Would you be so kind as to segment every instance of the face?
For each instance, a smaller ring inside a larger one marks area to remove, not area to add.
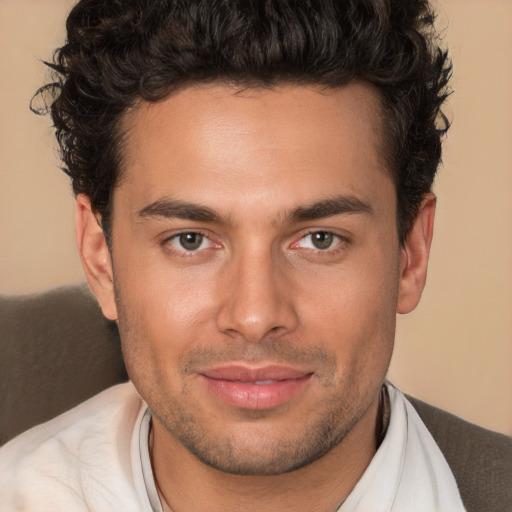
[[[395,191],[391,178],[382,165],[377,96],[368,85],[354,84],[341,89],[320,92],[303,86],[239,92],[221,85],[187,88],[159,103],[138,105],[124,120],[127,133],[124,148],[122,178],[114,193],[112,257],[114,292],[98,293],[106,316],[118,318],[126,364],[131,379],[154,413],[155,434],[179,443],[204,463],[229,473],[258,475],[283,473],[308,464],[333,449],[356,426],[375,403],[390,360],[404,257],[397,240]]]

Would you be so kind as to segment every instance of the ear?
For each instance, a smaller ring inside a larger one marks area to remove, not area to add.
[[[78,248],[81,260],[86,276],[89,285],[99,302],[104,316],[111,320],[117,320],[117,315],[113,279],[113,269],[110,254],[100,221],[100,216],[92,211],[90,200],[87,196],[81,194],[77,196],[76,205],[75,228]]]
[[[436,196],[432,193],[428,193],[424,197],[413,225],[401,253],[399,290],[397,308],[397,313],[404,314],[408,313],[415,309],[421,297],[426,281],[427,270],[429,254],[432,240],[436,201]]]

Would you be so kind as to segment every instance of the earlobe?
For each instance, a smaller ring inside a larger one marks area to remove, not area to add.
[[[113,320],[117,319],[117,312],[114,289],[112,264],[110,254],[98,215],[93,212],[89,197],[81,194],[77,196],[76,205],[75,227],[78,249],[88,283],[99,302],[104,315],[109,319]]]
[[[400,274],[399,289],[397,305],[397,313],[404,314],[411,312],[418,304],[425,286],[430,249],[432,240],[436,201],[436,196],[432,193],[428,193],[424,197],[413,225],[406,242],[402,250],[400,266]]]

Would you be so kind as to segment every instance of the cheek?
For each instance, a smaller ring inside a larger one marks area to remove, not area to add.
[[[341,372],[361,372],[364,368],[367,375],[373,370],[379,374],[387,368],[393,347],[395,332],[397,294],[398,290],[397,272],[393,265],[387,265],[381,256],[380,260],[370,259],[367,265],[363,264],[350,271],[332,274],[329,284],[322,291],[308,294],[308,301],[303,301],[305,307],[302,312],[303,325],[315,326],[313,334],[320,343],[327,345],[326,348],[336,355],[338,366]]]
[[[119,326],[122,336],[125,357],[137,353],[130,359],[137,359],[137,366],[143,362],[154,367],[169,366],[170,361],[176,359],[196,342],[209,338],[210,321],[213,316],[214,306],[212,299],[215,295],[207,284],[212,281],[191,272],[184,272],[168,267],[133,261],[123,260],[123,267],[116,268],[115,277],[116,292],[119,312]]]

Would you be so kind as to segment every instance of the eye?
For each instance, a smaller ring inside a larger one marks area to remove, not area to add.
[[[207,237],[200,233],[196,232],[184,232],[173,236],[167,242],[175,249],[180,251],[193,252],[208,248],[212,243]]]
[[[324,251],[335,247],[343,240],[342,237],[331,232],[325,231],[316,231],[307,234],[301,238],[297,245],[301,248],[317,250]]]

